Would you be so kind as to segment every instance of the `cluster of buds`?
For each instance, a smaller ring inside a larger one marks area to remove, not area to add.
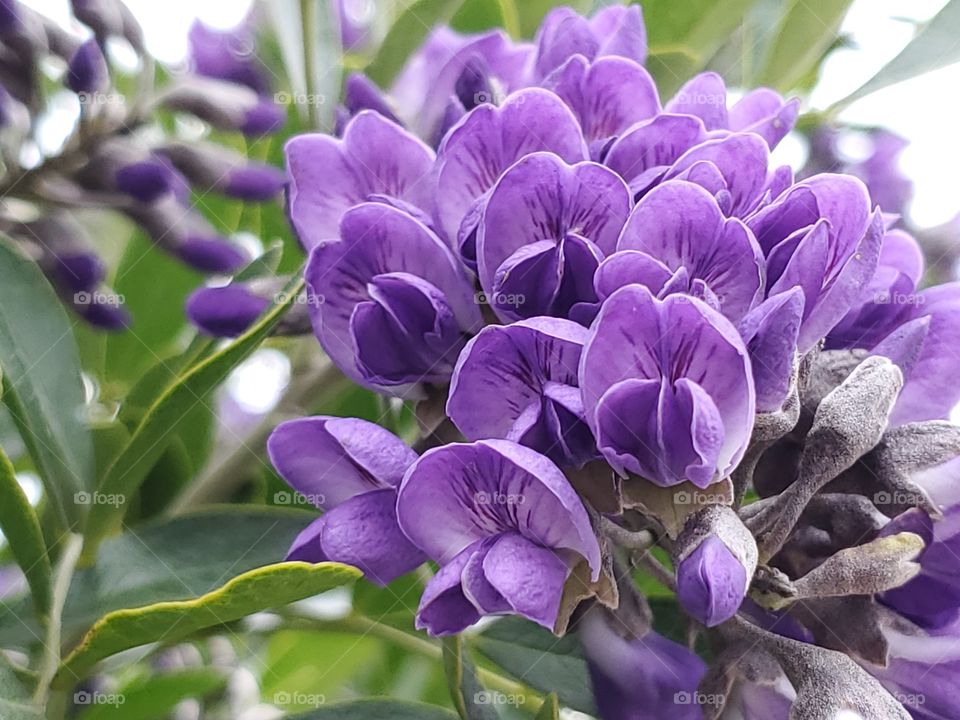
[[[266,201],[279,195],[285,179],[281,170],[247,160],[244,155],[210,143],[169,141],[157,128],[160,112],[189,114],[222,131],[239,132],[255,139],[281,128],[286,112],[268,96],[269,80],[251,51],[254,38],[249,26],[222,33],[198,24],[190,31],[191,72],[180,74],[164,87],[154,88],[155,65],[145,48],[141,28],[122,0],[72,0],[74,17],[89,29],[92,37],[82,41],[16,0],[3,0],[0,11],[0,130],[4,167],[1,184],[0,226],[27,255],[34,258],[68,305],[89,322],[113,330],[130,322],[126,312],[105,283],[106,270],[94,243],[74,217],[76,210],[104,210],[123,214],[142,228],[155,244],[203,273],[231,273],[248,262],[246,251],[220,234],[196,208],[190,194],[214,192],[245,201]],[[33,138],[48,105],[43,74],[53,67],[57,81],[79,98],[79,112],[72,132],[58,151],[43,156]],[[109,63],[108,41],[124,40],[136,54],[140,69],[140,91],[129,99],[117,88],[118,70]]]

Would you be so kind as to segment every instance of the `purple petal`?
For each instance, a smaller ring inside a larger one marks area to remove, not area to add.
[[[437,219],[447,239],[454,240],[464,218],[477,200],[493,187],[500,175],[516,161],[533,152],[549,151],[571,164],[589,156],[577,120],[569,108],[554,94],[542,89],[530,88],[511,95],[500,108],[484,104],[467,115],[445,137],[438,154],[436,194]]]
[[[398,198],[421,208],[430,208],[430,176],[434,159],[433,152],[420,141],[376,112],[364,110],[348,124],[342,140],[319,134],[300,135],[289,141],[285,149],[288,173],[290,178],[288,201],[290,219],[300,240],[308,250],[322,241],[336,238],[341,217],[351,207],[377,194]]]
[[[357,307],[374,300],[370,291],[378,286],[374,280],[379,276],[403,273],[420,279],[442,295],[461,331],[473,334],[482,324],[471,284],[451,252],[428,228],[411,216],[394,207],[379,203],[364,203],[348,211],[341,222],[341,240],[320,242],[311,253],[305,274],[310,293],[320,300],[309,308],[316,334],[329,356],[346,374],[360,383],[369,385],[358,364],[354,317]],[[452,366],[445,369],[433,364],[447,356],[445,351],[439,358],[435,353],[427,366],[419,368],[424,381],[449,375]],[[447,342],[450,327],[443,321],[440,343]]]
[[[401,527],[412,541],[440,563],[447,562],[472,543],[502,532],[516,531],[532,542],[554,550],[572,552],[586,559],[597,578],[600,568],[599,549],[583,504],[560,470],[544,456],[515,443],[502,440],[484,440],[468,444],[454,444],[428,451],[407,472],[399,491],[398,514]]]
[[[151,159],[127,164],[117,170],[115,181],[117,188],[128,194],[140,202],[151,203],[172,190],[174,179],[174,174],[167,162],[157,159]]]
[[[701,118],[707,131],[727,129],[729,125],[726,103],[726,87],[722,78],[714,72],[705,72],[694,77],[685,83],[666,106],[665,111],[669,113],[692,115]]]
[[[65,84],[69,89],[78,94],[96,93],[105,89],[109,82],[109,73],[105,58],[96,40],[91,38],[80,45],[69,60],[65,80]]]
[[[316,506],[330,510],[354,496],[399,485],[405,471],[416,459],[416,454],[397,437],[378,425],[360,419],[317,416],[287,421],[279,425],[268,438],[267,447],[272,464],[287,483]]]
[[[797,351],[797,339],[803,312],[804,298],[802,289],[795,287],[785,292],[772,296],[746,315],[740,324],[739,330],[749,352],[756,394],[756,412],[771,412],[780,409],[789,391],[794,361]]]
[[[744,598],[748,583],[745,567],[718,537],[710,535],[700,543],[694,551],[679,563],[677,570],[677,590],[678,598],[685,611],[708,627],[713,627],[731,618],[738,610]]]
[[[629,185],[634,194],[642,194],[653,184],[690,148],[703,141],[706,136],[702,121],[694,116],[660,114],[648,120],[638,123],[627,130],[611,145],[602,162],[623,178]]]
[[[460,552],[441,568],[428,583],[421,598],[415,622],[417,629],[426,630],[433,636],[439,636],[459,633],[479,620],[481,615],[474,604],[464,594],[461,578],[468,563],[476,553],[483,541],[478,541]]]
[[[760,134],[772,150],[794,127],[799,114],[800,100],[795,98],[785,101],[779,94],[768,88],[757,88],[744,96],[729,109],[729,129],[738,132],[752,132]]]

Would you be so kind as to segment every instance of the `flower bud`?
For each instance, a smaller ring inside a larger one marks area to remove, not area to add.
[[[270,304],[269,300],[259,296],[242,284],[234,284],[223,287],[207,287],[196,290],[188,299],[186,305],[187,316],[201,331],[216,337],[235,337],[241,335],[264,311]]]
[[[171,88],[162,98],[161,103],[169,109],[190,113],[222,130],[236,130],[248,135],[259,135],[277,131],[284,122],[284,110],[271,100],[260,96],[248,87],[209,78],[189,77]]]
[[[117,170],[115,178],[117,189],[127,193],[139,202],[151,203],[173,190],[176,179],[169,165],[161,160],[150,158],[131,163],[123,166]]]
[[[243,156],[221,147],[205,143],[173,143],[157,149],[157,153],[167,160],[201,192],[212,190],[231,197],[249,201],[267,201],[277,196],[285,184],[285,176],[282,171],[269,165],[247,161]]]
[[[350,116],[356,115],[363,110],[373,110],[399,125],[403,124],[392,111],[382,91],[364,73],[354,72],[346,78],[344,93],[344,104]]]
[[[713,505],[692,516],[677,541],[676,560],[677,592],[678,598],[685,611],[708,627],[719,625],[736,614],[747,592],[757,565],[757,548],[750,533],[731,509],[725,506]]]
[[[96,41],[92,39],[80,45],[69,61],[65,79],[65,83],[69,89],[78,94],[91,93],[102,91],[108,86],[109,74],[106,61],[100,48]]]

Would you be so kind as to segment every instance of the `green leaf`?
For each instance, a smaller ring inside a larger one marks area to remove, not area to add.
[[[184,306],[188,294],[202,283],[202,276],[155,247],[152,241],[141,231],[132,234],[117,269],[114,282],[114,291],[123,298],[124,306],[131,314],[133,326],[123,331],[109,334],[106,341],[105,372],[106,379],[129,385],[141,377],[158,358],[166,357],[186,325]]]
[[[456,720],[456,714],[442,708],[418,703],[401,702],[383,699],[365,699],[352,702],[338,704],[318,709],[311,712],[290,717],[289,720]]]
[[[556,692],[563,705],[588,714],[597,714],[587,664],[578,641],[571,634],[559,639],[547,630],[518,617],[507,617],[495,622],[485,631],[475,638],[472,644],[485,656],[525,684],[544,693]]]
[[[695,73],[703,69],[741,23],[758,0],[728,0],[724,3],[713,0],[687,0],[683,3],[672,0],[643,0],[642,4],[650,51],[648,68],[656,81],[662,97],[667,98]]]
[[[519,12],[514,0],[465,0],[450,22],[451,27],[461,32],[470,33],[480,32],[494,28],[503,28],[511,37],[518,38],[521,32]]]
[[[161,602],[193,599],[213,591],[231,577],[276,562],[284,557],[295,537],[317,516],[314,512],[279,508],[225,506],[138,526],[104,542],[93,566],[79,570],[74,576],[62,616],[64,638],[74,638],[87,631],[96,620],[111,611]],[[38,641],[39,635],[27,599],[0,604],[0,647],[28,647]]]
[[[960,61],[960,45],[957,41],[957,29],[960,24],[960,0],[950,0],[929,22],[925,24],[907,46],[883,67],[860,88],[833,106],[832,110],[840,109],[858,99],[883,88]]]
[[[74,502],[74,495],[93,486],[93,457],[92,442],[82,419],[84,400],[78,353],[67,316],[56,295],[35,264],[22,256],[4,239],[0,239],[0,364],[3,368],[4,400],[42,479],[51,506],[61,524],[68,527],[80,520],[83,514],[83,506]]]
[[[368,76],[382,87],[387,87],[397,75],[407,59],[421,44],[435,25],[449,22],[465,0],[414,0],[398,17],[388,32],[378,52],[365,71]]]
[[[519,17],[520,29],[520,36],[524,38],[533,38],[545,15],[553,8],[560,4],[571,7],[583,14],[588,14],[594,4],[591,0],[571,0],[567,2],[559,3],[555,0],[519,0],[516,4]]]
[[[13,466],[4,452],[0,449],[0,522],[0,528],[5,536],[16,561],[23,571],[29,585],[38,616],[45,619],[48,615],[51,605],[51,568],[38,518],[16,478]]]
[[[551,693],[546,699],[535,719],[536,720],[559,720],[559,712],[560,710],[559,701],[556,693]]]
[[[42,715],[31,702],[30,693],[17,674],[2,655],[0,655],[0,716],[5,720],[42,720]]]
[[[120,499],[118,503],[99,502],[92,505],[85,528],[85,558],[89,561],[100,541],[120,523],[126,502],[134,493],[176,433],[188,411],[196,404],[207,402],[212,392],[240,362],[250,355],[268,336],[274,326],[303,287],[303,279],[298,275],[285,289],[284,302],[276,304],[249,330],[229,345],[190,369],[173,385],[164,392],[147,413],[140,424],[132,434],[129,442],[112,464],[98,490],[102,495]]]
[[[460,635],[443,638],[443,663],[451,699],[462,720],[497,720],[499,715],[489,701],[490,697],[477,678],[475,669],[470,659],[465,654],[464,642]]]
[[[284,562],[255,569],[235,577],[218,589],[192,600],[163,602],[137,608],[118,610],[106,615],[94,625],[81,642],[62,663],[52,684],[57,687],[65,687],[86,676],[99,661],[128,649],[157,641],[174,642],[182,640],[201,630],[230,623],[257,612],[286,605],[318,594],[355,580],[361,573],[355,568],[337,563]]]
[[[167,717],[177,704],[186,699],[203,697],[219,690],[225,686],[227,679],[222,672],[211,668],[194,668],[150,676],[133,682],[119,689],[115,694],[119,701],[114,704],[103,703],[91,704],[80,714],[78,720],[161,720]]]
[[[816,3],[810,3],[806,0],[794,0],[787,12],[782,16],[776,37],[772,44],[762,71],[759,76],[759,84],[771,86],[783,92],[794,89],[820,61],[825,53],[835,41],[840,27],[852,0],[822,0]]]

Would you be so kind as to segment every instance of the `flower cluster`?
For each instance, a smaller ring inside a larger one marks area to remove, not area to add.
[[[313,330],[328,356],[352,380],[377,392],[421,403],[434,418],[439,397],[446,411],[414,447],[368,421],[323,416],[287,421],[269,439],[270,458],[284,479],[326,511],[295,540],[290,559],[349,562],[384,584],[430,559],[438,566],[421,599],[416,624],[433,634],[459,633],[485,615],[515,613],[559,633],[575,627],[589,658],[603,718],[674,717],[831,718],[844,709],[869,718],[955,717],[958,710],[949,690],[960,618],[960,561],[951,549],[959,430],[943,420],[960,397],[952,377],[960,332],[960,286],[918,289],[924,266],[916,242],[875,206],[859,178],[826,172],[796,182],[789,167],[772,167],[769,152],[793,127],[800,103],[759,88],[731,104],[719,75],[696,75],[672,99],[662,100],[643,64],[647,47],[640,9],[611,5],[587,19],[564,7],[548,14],[533,44],[513,42],[498,31],[467,37],[436,29],[386,94],[360,75],[347,82],[340,135],[304,134],[287,143],[289,220],[310,257],[305,271]],[[651,630],[649,607],[627,572],[635,560],[671,588],[696,629],[715,640],[715,667]],[[656,544],[671,556],[672,571],[644,551]]]
[[[141,28],[122,0],[72,0],[73,14],[93,35],[84,42],[16,0],[3,0],[0,21],[0,133],[5,169],[0,181],[3,197],[25,201],[23,206],[6,203],[0,216],[0,228],[14,239],[25,254],[34,258],[67,304],[89,322],[111,330],[130,322],[118,296],[104,286],[106,270],[94,243],[73,215],[79,210],[94,208],[122,213],[142,228],[155,244],[203,273],[229,273],[248,263],[247,252],[221,235],[196,208],[190,194],[213,192],[248,201],[267,201],[280,195],[285,179],[282,170],[248,160],[241,154],[208,142],[179,142],[157,137],[156,122],[160,111],[189,114],[219,129],[258,137],[277,130],[285,120],[284,110],[266,95],[269,81],[251,56],[252,33],[246,26],[224,34],[196,24],[190,35],[191,71],[165,86],[128,99],[120,90],[119,71],[108,62],[108,42],[125,41],[138,55],[144,88],[153,86],[154,63],[145,50]],[[43,156],[31,134],[48,107],[41,67],[62,68],[62,84],[80,100],[75,129],[57,152]]]

